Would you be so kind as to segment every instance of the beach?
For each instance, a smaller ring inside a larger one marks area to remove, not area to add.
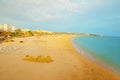
[[[14,38],[14,42],[4,42],[0,44],[0,80],[120,80],[120,76],[117,75],[112,73],[112,72],[98,65],[91,62],[78,53],[73,47],[70,41],[73,38],[77,36],[73,35],[45,35],[43,36],[24,37],[20,38]],[[53,62],[47,63],[36,62],[28,61],[23,60],[23,59],[26,55],[30,55],[35,57],[40,56],[49,56],[52,58]],[[20,41],[23,41],[23,43],[20,43]]]

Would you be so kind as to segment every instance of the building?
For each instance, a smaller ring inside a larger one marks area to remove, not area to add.
[[[11,26],[7,24],[3,24],[1,25],[0,26],[0,31],[13,32],[17,29],[13,26]]]

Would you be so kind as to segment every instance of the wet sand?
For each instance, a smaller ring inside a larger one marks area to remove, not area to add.
[[[70,39],[76,36],[64,35],[51,35],[49,36],[30,37],[20,38],[14,38],[15,42],[5,42],[0,44],[0,80],[120,80],[120,76],[118,76],[103,68],[89,61],[79,54],[75,50],[72,46],[70,42]],[[31,55],[35,57],[40,56],[51,56],[51,57],[53,60],[54,61],[50,63],[32,62],[24,61],[23,58],[27,55]],[[23,41],[23,43],[20,43],[20,41]]]

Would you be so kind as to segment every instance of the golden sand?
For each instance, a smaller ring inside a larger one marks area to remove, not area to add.
[[[75,36],[65,35],[53,35],[49,36],[32,37],[20,38],[15,38],[14,41],[16,42],[7,42],[0,44],[0,80],[120,80],[120,76],[118,76],[103,68],[89,61],[76,52],[71,45],[70,40],[70,39]],[[38,56],[49,56],[52,58],[53,62],[48,63],[34,62],[26,61],[22,59],[27,55]],[[21,44],[20,41],[23,41]]]

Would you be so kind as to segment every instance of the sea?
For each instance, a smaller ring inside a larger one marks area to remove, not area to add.
[[[120,75],[120,37],[116,37],[104,36],[103,37],[99,36],[87,36],[85,37],[77,37],[73,39],[72,38],[72,43],[75,48],[79,53],[79,54],[83,56],[89,60],[95,63],[96,64],[100,65],[101,67],[105,67],[106,69],[111,70],[111,71],[116,73]]]

